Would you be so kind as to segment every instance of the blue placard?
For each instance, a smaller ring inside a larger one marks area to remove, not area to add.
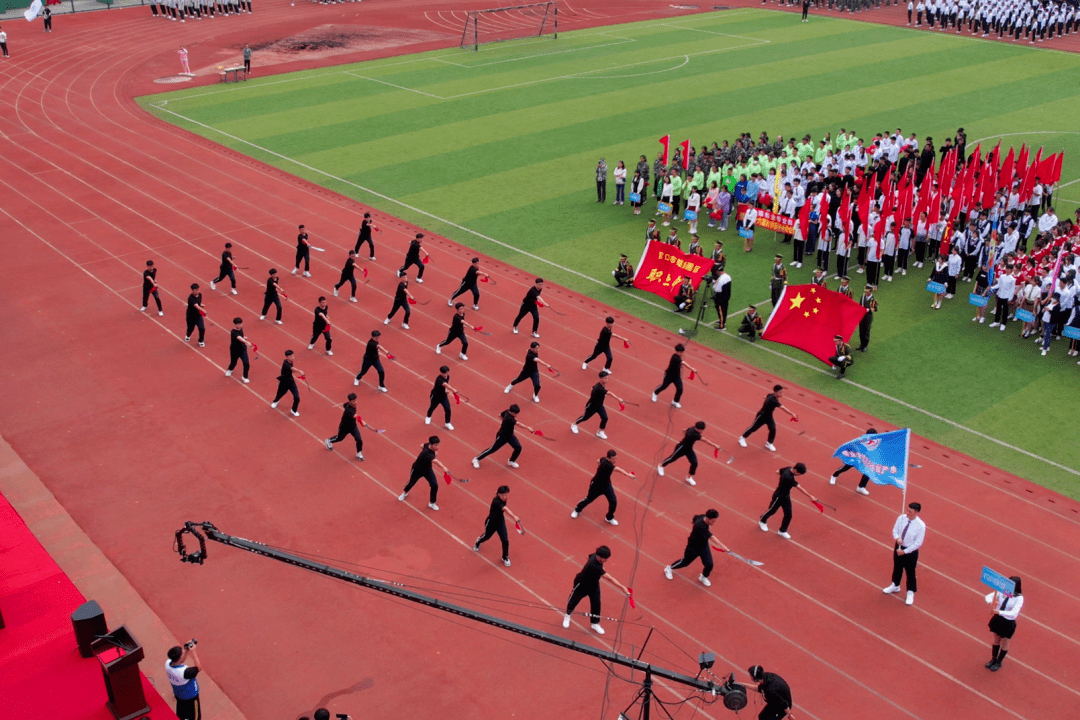
[[[985,566],[982,569],[981,582],[986,585],[997,591],[1007,595],[1012,595],[1015,589],[1015,584],[1012,580]]]
[[[633,203],[637,203],[641,202],[641,195],[638,193],[629,193],[629,200]]]
[[[657,206],[658,211],[662,213],[670,213],[672,210],[672,205],[668,203],[659,202]]]
[[[1080,328],[1072,326],[1064,326],[1062,330],[1062,334],[1064,337],[1076,340],[1080,339]]]
[[[979,307],[987,307],[989,298],[983,295],[975,293],[969,293],[969,304]]]
[[[1015,320],[1023,322],[1034,322],[1035,318],[1034,314],[1030,311],[1022,308],[1017,308],[1015,312]]]
[[[947,290],[946,285],[944,284],[932,281],[928,281],[925,289],[929,292],[937,294],[945,294]]]
[[[696,221],[698,216],[696,211],[691,210],[687,208],[684,212],[684,220],[689,221]]]
[[[750,239],[754,237],[753,229],[742,227],[744,226],[739,226],[738,231],[739,236],[743,238]]]

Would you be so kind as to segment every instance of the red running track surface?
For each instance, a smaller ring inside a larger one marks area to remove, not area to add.
[[[374,688],[335,698],[333,711],[386,718],[408,707],[417,717],[532,717],[539,698],[547,715],[591,716],[607,696],[612,713],[628,704],[634,690],[596,663],[214,545],[204,568],[182,566],[170,551],[171,535],[185,520],[211,520],[226,532],[325,557],[345,566],[555,632],[572,577],[597,544],[612,546],[612,575],[635,588],[636,612],[605,587],[606,637],[590,635],[579,617],[567,636],[636,654],[653,626],[645,659],[694,674],[699,650],[716,652],[718,672],[761,664],[790,681],[801,718],[1066,717],[1079,698],[1074,668],[1080,667],[1080,512],[1076,503],[921,438],[914,442],[912,484],[929,528],[917,602],[910,608],[880,590],[889,581],[889,530],[901,506],[899,492],[874,487],[868,499],[854,494],[851,474],[829,487],[832,448],[882,421],[795,386],[785,400],[803,422],[781,422],[777,454],[735,444],[770,386],[783,380],[694,345],[687,355],[711,384],[689,383],[681,411],[648,399],[677,337],[554,286],[544,294],[567,318],[544,315],[541,357],[563,372],[558,380],[546,376],[539,406],[520,385],[508,398],[501,389],[517,373],[530,336],[510,334],[509,324],[533,276],[486,258],[483,266],[498,280],[467,319],[494,335],[472,335],[468,363],[432,350],[444,338],[451,311],[444,305],[474,252],[430,234],[427,270],[409,332],[384,325],[404,247],[418,228],[376,213],[378,257],[356,305],[331,297],[335,355],[307,350],[310,310],[335,280],[365,207],[149,118],[130,99],[174,67],[177,44],[224,47],[342,20],[415,26],[453,5],[375,3],[294,8],[277,1],[259,5],[256,15],[184,25],[152,20],[145,8],[60,18],[51,37],[9,27],[14,57],[2,67],[4,135],[0,160],[5,336],[0,352],[7,373],[0,430],[86,532],[178,636],[198,636],[203,665],[249,718],[296,717],[323,697],[373,677]],[[600,366],[579,370],[607,313],[635,347],[616,351],[612,391],[641,405],[612,413],[608,442],[569,431]],[[367,378],[358,391],[362,417],[387,434],[364,433],[366,462],[356,462],[347,442],[329,454],[320,442],[334,430],[369,331],[378,328],[397,362],[387,364],[389,394],[381,395]],[[988,613],[977,578],[983,564],[1024,577],[1027,605],[1003,671],[988,673]],[[735,550],[766,563],[758,570],[719,555],[711,589],[702,589],[689,569],[668,583],[660,569],[680,555],[693,513],[719,507],[718,537]],[[807,463],[805,487],[840,510],[823,516],[798,500],[790,542],[756,528],[781,465]],[[426,509],[422,484],[404,504],[396,501],[419,445],[434,431],[444,438],[440,459],[472,483],[441,488],[438,513]],[[612,446],[639,482],[618,480],[620,526],[607,526],[597,506],[570,520],[598,457]],[[505,449],[474,472],[468,460],[494,437],[496,414],[512,402],[555,443],[524,436],[520,471],[505,468]],[[504,482],[530,534],[511,537],[512,568],[499,564],[497,545],[470,552],[495,488]],[[662,479],[649,469],[670,452],[677,434],[700,418],[724,451],[717,462],[704,450],[696,488],[683,484],[681,462]],[[422,424],[430,383],[443,362],[472,404],[454,407],[454,432]],[[279,361],[289,347],[309,379],[298,419],[269,408]],[[254,362],[250,386],[223,377],[229,320],[240,315],[264,359]],[[185,288],[201,281],[211,322],[205,350],[182,342]],[[256,321],[266,268],[278,266],[289,298],[283,327]],[[224,241],[232,241],[242,272],[238,297],[207,288]],[[313,279],[289,276],[296,225],[302,221],[327,252],[313,254]],[[167,315],[138,312],[141,268],[154,258]],[[626,4],[590,3],[593,25],[624,20]],[[661,698],[682,697],[679,689],[660,685]],[[704,717],[729,714],[715,705]]]

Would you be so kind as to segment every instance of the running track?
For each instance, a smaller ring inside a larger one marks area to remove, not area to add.
[[[626,706],[634,690],[597,663],[401,604],[215,545],[205,568],[182,567],[170,552],[171,534],[184,521],[210,519],[226,532],[363,566],[365,572],[559,633],[559,606],[586,554],[602,542],[613,547],[611,572],[636,590],[640,608],[633,612],[605,587],[606,636],[601,639],[574,625],[568,635],[635,654],[653,626],[645,658],[694,674],[699,650],[715,651],[719,672],[760,663],[789,679],[802,718],[1062,718],[1080,697],[1080,553],[1078,504],[920,438],[914,443],[911,499],[921,499],[929,531],[914,608],[880,592],[889,573],[889,530],[900,506],[899,493],[876,487],[868,499],[854,494],[851,474],[829,488],[832,448],[875,424],[880,431],[892,426],[797,387],[786,398],[803,422],[781,422],[777,455],[734,442],[776,377],[693,346],[688,361],[706,370],[709,388],[690,382],[681,411],[648,402],[648,392],[677,337],[621,315],[616,330],[634,338],[634,349],[616,351],[612,391],[642,405],[613,413],[609,443],[568,431],[596,374],[579,370],[608,308],[555,287],[544,293],[567,318],[544,317],[542,357],[564,373],[546,381],[539,406],[501,388],[517,372],[529,337],[511,335],[507,326],[532,276],[485,259],[498,282],[468,319],[495,334],[473,337],[468,364],[433,354],[450,315],[443,304],[473,253],[435,237],[425,284],[411,287],[421,300],[409,332],[383,327],[402,250],[416,228],[380,217],[379,251],[356,305],[332,298],[335,356],[306,351],[309,310],[333,282],[365,207],[148,118],[130,99],[175,66],[175,45],[231,46],[331,22],[422,26],[461,10],[450,4],[376,2],[302,9],[265,2],[254,16],[182,25],[151,20],[145,8],[58,18],[51,37],[8,23],[13,59],[0,66],[2,223],[5,243],[2,356],[7,373],[0,430],[74,518],[179,637],[198,636],[203,665],[248,718],[294,717],[328,693],[372,676],[376,686],[334,708],[372,717],[398,716],[406,706],[418,717],[532,717],[539,698],[545,715],[593,716],[610,685],[610,714]],[[387,434],[365,434],[366,463],[320,446],[335,425],[368,332],[377,327],[398,361],[388,364],[388,396],[360,386],[361,415]],[[987,673],[987,612],[977,580],[982,564],[1024,576],[1027,602],[1013,650],[1000,674]],[[759,570],[719,557],[712,589],[703,590],[686,570],[669,584],[659,570],[681,553],[691,514],[719,506],[718,536],[735,550],[766,562]],[[811,469],[803,485],[840,511],[823,517],[798,500],[790,543],[756,528],[780,465],[800,461]],[[441,489],[438,514],[426,509],[420,487],[404,505],[395,500],[419,445],[433,430],[443,437],[442,461],[474,482]],[[311,281],[284,275],[286,324],[277,326],[256,321],[266,267],[288,268],[299,221],[329,250],[315,256]],[[640,482],[619,482],[621,526],[607,526],[596,504],[575,521],[568,518],[600,454],[611,446]],[[478,557],[469,551],[495,487],[505,482],[531,534],[511,539],[514,567],[503,568],[491,543]],[[651,470],[684,428],[701,417],[725,451],[716,462],[704,451],[698,487],[684,485],[679,464],[661,479]],[[522,422],[542,427],[555,443],[525,436],[521,471],[505,468],[505,450],[474,472],[467,460],[488,445],[508,400],[523,405]],[[472,403],[455,407],[455,432],[421,423],[429,382],[444,361]],[[284,349],[293,348],[312,385],[297,420],[267,407]],[[239,313],[262,356],[247,387],[223,376],[228,320]],[[212,326],[205,351],[182,343],[182,302],[193,279],[203,283]],[[645,3],[618,8],[600,2],[559,16],[571,28],[649,17]],[[243,271],[238,297],[207,289],[223,242],[232,241]],[[166,317],[138,313],[140,272],[149,257],[159,266]],[[683,696],[662,684],[661,700]],[[729,715],[716,705],[704,717]]]

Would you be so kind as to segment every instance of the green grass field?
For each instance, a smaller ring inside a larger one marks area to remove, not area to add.
[[[668,328],[687,325],[654,296],[613,290],[610,273],[621,251],[637,259],[649,213],[633,217],[629,205],[616,207],[610,175],[608,205],[596,203],[593,170],[599,157],[633,167],[639,155],[656,156],[658,137],[690,138],[697,147],[744,132],[820,137],[845,127],[865,138],[895,127],[940,141],[963,125],[972,148],[977,140],[1066,150],[1057,214],[1071,218],[1080,189],[1069,182],[1079,175],[1080,132],[1065,130],[1080,113],[1080,57],[1068,54],[817,16],[806,25],[795,14],[737,10],[560,34],[559,40],[539,39],[483,46],[479,52],[454,49],[260,79],[222,89],[206,87],[140,98],[146,109],[184,128]],[[932,312],[923,274],[913,273],[881,288],[871,347],[840,384],[809,356],[768,342],[751,345],[728,334],[705,329],[698,341],[1066,494],[1080,498],[1080,443],[1068,440],[1080,384],[1080,369],[1057,342],[1046,358],[1027,340],[971,323],[965,288],[940,311]],[[732,311],[768,299],[768,268],[779,244],[760,232],[753,254],[742,253],[740,240],[730,231],[723,233],[733,282]],[[791,275],[792,283],[809,281],[810,263]],[[707,249],[718,234],[701,226]],[[858,292],[865,276],[852,276]]]

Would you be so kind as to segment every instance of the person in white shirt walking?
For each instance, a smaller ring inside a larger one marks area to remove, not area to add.
[[[914,595],[917,590],[916,569],[920,549],[924,540],[926,527],[919,515],[921,511],[921,503],[911,502],[904,513],[896,521],[892,532],[894,543],[892,583],[882,590],[885,594],[900,593],[900,582],[906,571],[906,605],[914,604]]]
[[[4,58],[8,58],[9,54],[7,44],[7,33],[0,28],[0,50],[2,53]]]
[[[1016,626],[1016,620],[1024,603],[1021,578],[1016,575],[1009,578],[1015,585],[1012,594],[1004,594],[999,591],[991,594],[987,599],[994,607],[988,626],[992,635],[992,660],[984,666],[993,672],[998,671],[1009,650],[1009,643],[1014,634]]]

